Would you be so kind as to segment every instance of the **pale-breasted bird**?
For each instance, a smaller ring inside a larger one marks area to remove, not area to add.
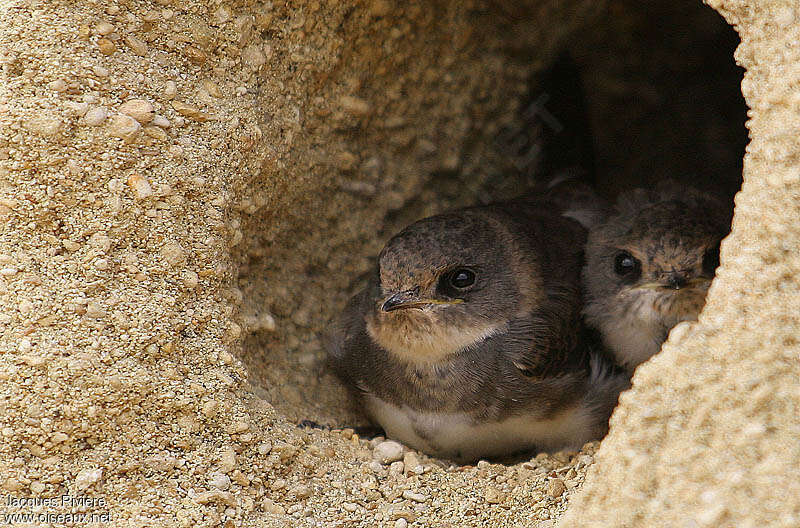
[[[599,330],[604,343],[613,354],[619,364],[631,371],[659,351],[670,331],[678,322],[696,320],[705,302],[706,293],[719,263],[719,242],[730,230],[731,210],[711,195],[668,180],[651,190],[637,189],[620,194],[611,217],[590,231],[586,249],[586,263],[583,273],[586,295],[584,313],[588,324]]]
[[[555,203],[523,199],[491,205],[469,208],[428,218],[412,224],[390,240],[379,255],[377,266],[366,288],[351,299],[331,333],[328,345],[329,359],[336,372],[361,398],[367,414],[385,430],[388,436],[430,454],[460,461],[507,455],[534,448],[545,450],[579,447],[585,442],[602,436],[620,391],[628,386],[628,377],[582,340],[580,276],[585,230],[579,223],[561,214]]]

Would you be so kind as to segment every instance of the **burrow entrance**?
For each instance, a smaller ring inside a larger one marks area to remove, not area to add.
[[[739,88],[743,72],[732,62],[738,36],[716,12],[698,2],[614,0],[602,9],[576,7],[572,26],[548,39],[523,37],[526,24],[541,24],[537,12],[528,16],[485,8],[452,21],[455,33],[447,38],[476,40],[487,49],[460,51],[439,60],[425,58],[426,45],[438,54],[443,36],[437,32],[403,48],[414,60],[386,69],[380,78],[363,75],[343,113],[335,109],[305,119],[309,146],[316,135],[319,145],[309,149],[309,157],[322,156],[328,163],[309,167],[310,174],[321,174],[310,196],[295,199],[291,212],[268,207],[252,218],[246,232],[239,286],[244,294],[241,311],[249,329],[242,355],[258,393],[291,421],[310,420],[338,427],[367,424],[340,385],[326,368],[320,339],[329,321],[357,289],[383,243],[395,232],[416,219],[458,206],[506,198],[523,192],[541,175],[538,161],[520,164],[508,161],[508,129],[525,132],[535,144],[538,132],[521,115],[525,106],[543,93],[540,73],[565,52],[576,66],[582,81],[598,187],[610,199],[620,190],[672,178],[693,183],[731,200],[741,183],[741,166],[746,140],[746,107]],[[428,113],[442,135],[414,134],[414,122]],[[484,81],[503,66],[516,83]],[[373,123],[378,108],[404,108],[405,114],[380,115],[380,124]],[[526,43],[548,41],[547,53],[533,53]],[[433,6],[431,17],[453,17],[452,9]],[[394,94],[392,75],[406,79],[402,89]],[[460,127],[461,141],[451,141],[448,127]],[[351,57],[348,68],[376,67]],[[391,35],[377,44],[389,46]],[[454,98],[454,90],[466,92]]]

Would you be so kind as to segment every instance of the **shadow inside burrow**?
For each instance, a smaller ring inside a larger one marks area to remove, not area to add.
[[[552,91],[541,74],[531,78],[528,100],[522,102],[518,121],[492,132],[490,151],[510,163],[511,169],[481,179],[476,173],[492,170],[488,162],[462,160],[453,168],[429,172],[412,197],[401,202],[375,226],[376,240],[353,240],[332,249],[330,262],[302,258],[313,253],[302,248],[317,243],[317,229],[336,229],[337,219],[317,219],[265,243],[263,237],[249,237],[263,245],[250,248],[240,271],[239,286],[245,293],[242,312],[252,320],[241,357],[260,396],[271,403],[287,420],[297,423],[307,420],[328,427],[369,427],[369,423],[354,400],[327,368],[322,338],[329,321],[339,313],[349,297],[362,288],[382,243],[403,227],[419,218],[455,207],[512,197],[538,184],[553,168],[537,154],[543,128],[553,128],[542,116],[553,115],[570,138],[576,126],[591,139],[592,161],[583,161],[602,194],[612,200],[619,191],[638,186],[650,186],[669,178],[700,187],[729,202],[741,186],[742,157],[748,136],[744,127],[747,109],[739,89],[743,71],[734,64],[733,53],[739,37],[714,10],[697,2],[612,0],[601,16],[563,47],[580,74],[586,117],[585,121],[557,110]],[[358,217],[371,203],[365,198],[340,214]],[[251,230],[261,230],[272,216],[252,221]],[[466,143],[486,141],[487,135],[476,133]],[[533,104],[538,111],[525,113]]]

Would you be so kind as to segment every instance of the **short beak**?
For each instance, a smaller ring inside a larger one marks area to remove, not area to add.
[[[382,312],[389,312],[400,309],[415,308],[420,308],[424,306],[438,304],[456,304],[464,301],[460,299],[454,299],[450,301],[445,301],[436,299],[420,298],[418,288],[404,291],[392,295],[385,299],[381,306]]]

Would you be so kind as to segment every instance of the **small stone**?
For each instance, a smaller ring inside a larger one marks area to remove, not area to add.
[[[211,116],[198,108],[188,104],[178,101],[173,101],[172,104],[173,108],[180,114],[184,116],[199,122],[204,122],[209,120]]]
[[[186,261],[186,255],[184,250],[178,243],[173,241],[165,244],[161,249],[161,253],[167,263],[174,267],[183,265]]]
[[[201,411],[206,418],[211,418],[215,416],[217,412],[219,405],[216,400],[209,400],[202,405]]]
[[[100,35],[106,36],[114,32],[114,26],[106,21],[100,21],[95,27],[95,32]]]
[[[346,511],[352,513],[356,512],[358,509],[358,505],[354,503],[349,502],[345,502],[342,504],[342,508]]]
[[[487,503],[492,504],[498,504],[502,503],[505,499],[505,494],[501,491],[496,488],[492,487],[487,487],[484,493],[484,497]]]
[[[84,469],[79,472],[75,479],[75,485],[77,489],[82,491],[90,487],[99,481],[102,477],[103,473],[102,469]]]
[[[194,498],[194,502],[199,504],[220,503],[227,505],[233,508],[237,506],[237,503],[235,497],[232,493],[228,492],[215,490],[216,491],[208,491],[197,494]]]
[[[272,499],[264,498],[261,503],[261,507],[265,512],[277,515],[283,515],[287,512],[284,507],[275,503]]]
[[[48,88],[54,91],[59,92],[64,92],[67,87],[66,83],[62,79],[57,79],[48,83]]]
[[[154,116],[154,107],[150,102],[140,99],[132,99],[122,104],[119,108],[120,112],[133,118],[140,123],[145,124],[153,120]]]
[[[258,445],[257,450],[260,455],[265,455],[269,454],[272,449],[272,443],[268,441],[265,441]]]
[[[308,498],[311,494],[311,488],[304,484],[297,484],[290,489],[289,492],[290,497],[300,500]]]
[[[402,498],[409,500],[419,503],[423,503],[429,500],[427,496],[421,493],[415,492],[409,490],[405,490],[402,494]]]
[[[147,53],[148,49],[147,44],[143,41],[133,36],[125,36],[125,42],[137,56],[143,56]]]
[[[59,444],[65,442],[69,439],[68,435],[64,433],[59,431],[59,432],[54,433],[52,437],[51,436],[51,441],[55,444]]]
[[[18,352],[22,353],[26,353],[30,352],[32,348],[32,344],[30,340],[26,339],[22,339],[19,343],[17,347]]]
[[[196,272],[187,270],[182,275],[182,280],[185,287],[189,289],[193,289],[197,287],[199,283],[199,277]]]
[[[4,482],[2,487],[7,491],[14,492],[18,491],[23,488],[23,484],[16,479],[12,477],[8,477]]]
[[[251,44],[244,49],[241,54],[242,56],[242,61],[249,67],[254,70],[258,69],[266,63],[266,58],[260,46],[253,44]]]
[[[210,80],[206,79],[201,82],[206,91],[212,96],[216,98],[222,98],[223,95],[218,85]]]
[[[84,121],[87,125],[92,126],[98,126],[103,123],[108,116],[108,113],[106,109],[102,107],[96,107],[88,110],[84,117]]]
[[[93,65],[92,68],[93,73],[99,78],[106,78],[110,75],[110,71],[106,68],[102,66],[98,65]]]
[[[46,362],[46,358],[41,356],[26,355],[22,356],[22,360],[26,365],[34,367],[38,367],[43,366]]]
[[[117,114],[112,117],[108,130],[109,135],[123,139],[126,142],[131,142],[137,137],[141,129],[141,124],[133,118],[129,116],[121,114]]]
[[[92,301],[87,304],[86,311],[86,316],[97,319],[105,316],[106,312],[98,302]]]
[[[351,96],[342,96],[339,101],[341,106],[346,112],[359,117],[369,115],[371,111],[371,106],[367,100]]]
[[[81,117],[87,113],[88,109],[88,102],[80,102],[68,101],[64,104],[71,114]]]
[[[33,117],[25,122],[25,128],[31,132],[38,135],[47,137],[57,135],[61,129],[62,123],[58,117],[49,115]]]
[[[222,490],[226,490],[230,487],[231,483],[231,479],[227,475],[220,473],[216,473],[211,476],[210,485],[215,488]]]
[[[113,41],[106,38],[102,38],[97,41],[98,48],[103,55],[109,56],[113,54],[116,50],[116,46]]]
[[[169,100],[173,99],[177,93],[177,86],[175,82],[170,80],[165,83],[165,87],[164,94],[165,98]]]
[[[236,454],[233,448],[229,447],[224,450],[220,456],[220,470],[224,472],[224,473],[228,473],[234,470],[236,466]]]
[[[418,457],[416,453],[410,451],[405,454],[403,458],[404,466],[404,473],[407,475],[411,474],[414,475],[419,475],[423,473],[424,469],[420,462]]]
[[[170,121],[166,118],[160,115],[155,115],[150,123],[154,126],[165,128],[169,128],[171,125]]]
[[[376,460],[385,465],[397,461],[402,460],[403,456],[403,446],[397,442],[391,440],[387,440],[377,445],[374,450],[373,457]]]
[[[46,487],[44,484],[38,481],[32,481],[29,486],[32,492],[33,493],[38,495],[45,491]]]
[[[17,268],[13,267],[6,267],[1,269],[0,270],[0,275],[8,277],[11,276],[16,275],[19,271]]]
[[[392,462],[389,467],[389,472],[393,474],[403,474],[405,466],[404,462],[400,461],[395,461],[397,462]]]
[[[146,136],[153,138],[160,141],[166,141],[168,138],[168,134],[163,130],[165,129],[155,126],[148,126],[143,128],[143,131]]]
[[[547,492],[551,497],[556,498],[560,497],[566,490],[566,487],[562,479],[558,478],[554,478],[549,481],[547,487]]]
[[[144,177],[137,173],[133,173],[127,180],[128,185],[134,190],[137,199],[141,200],[153,196],[154,192],[148,180]]]
[[[395,528],[407,528],[408,524],[408,520],[407,522],[405,518],[400,518],[395,520],[394,525]]]
[[[104,254],[108,252],[111,248],[112,244],[112,240],[105,233],[99,232],[92,235],[89,239],[89,245],[94,249],[100,253]]]

